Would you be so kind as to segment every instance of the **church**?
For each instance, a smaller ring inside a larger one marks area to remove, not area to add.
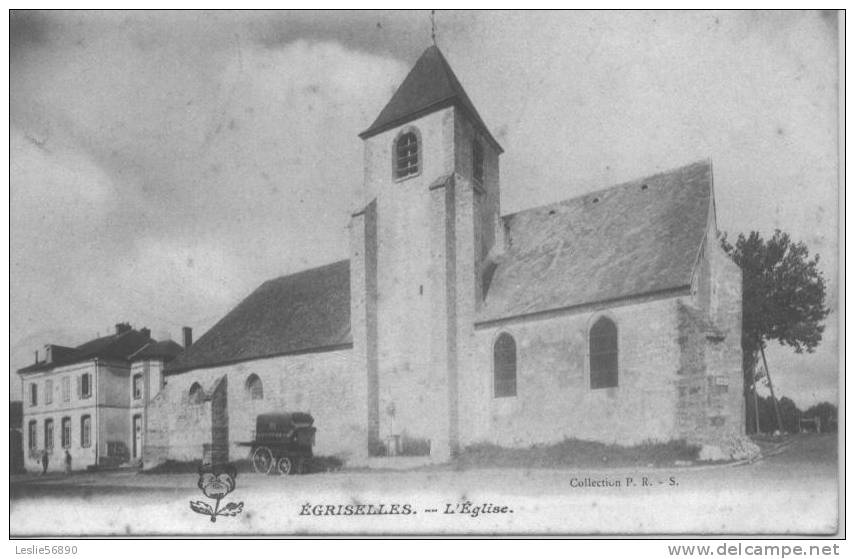
[[[349,259],[266,281],[165,368],[163,386],[150,404],[144,451],[146,468],[168,460],[197,460],[209,451],[220,460],[247,459],[247,448],[238,444],[253,439],[256,416],[270,412],[308,412],[316,419],[316,454],[341,457],[347,464],[367,464],[372,457],[419,456],[430,462],[444,462],[460,450],[479,442],[519,448],[576,438],[624,445],[675,440],[716,447],[723,453],[744,433],[741,338],[741,272],[719,247],[711,161],[703,161],[559,202],[506,215],[501,213],[499,163],[503,149],[485,124],[440,50],[434,45],[425,51],[372,124],[358,135],[364,146],[364,178],[353,192]]]

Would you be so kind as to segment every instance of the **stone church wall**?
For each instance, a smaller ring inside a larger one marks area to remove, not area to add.
[[[166,386],[152,402],[145,454],[145,467],[151,467],[167,459],[190,460],[202,458],[203,444],[210,444],[212,431],[211,396],[216,385],[224,375],[227,380],[229,459],[234,460],[248,458],[249,449],[236,443],[251,440],[257,415],[262,413],[303,411],[313,414],[317,431],[315,453],[319,455],[336,455],[346,459],[359,459],[364,456],[367,436],[363,413],[365,408],[355,400],[354,380],[350,365],[350,349],[329,352],[267,358],[166,376]],[[264,399],[252,401],[246,388],[247,379],[252,373],[261,378]],[[207,397],[203,403],[192,403],[189,399],[189,389],[195,381],[201,385]]]
[[[676,307],[677,297],[608,308],[602,311],[560,315],[539,320],[511,321],[503,325],[480,329],[475,334],[475,370],[467,370],[472,385],[479,387],[464,394],[463,410],[480,409],[480,416],[487,418],[468,430],[464,445],[484,441],[506,446],[526,446],[531,444],[556,442],[568,437],[628,445],[676,438],[675,409],[675,381],[680,358]],[[607,316],[615,322],[618,330],[619,380],[616,388],[591,389],[588,362],[588,330],[600,316]],[[508,398],[493,398],[493,343],[501,332],[508,332],[515,338],[517,350],[517,396]]]
[[[371,210],[353,220],[351,258],[354,277],[366,294],[355,293],[352,305],[353,334],[359,361],[354,370],[371,373],[368,407],[374,438],[387,447],[393,437],[416,441],[419,445],[436,444],[448,433],[448,421],[444,358],[437,358],[437,330],[445,327],[434,319],[436,308],[444,308],[445,286],[444,267],[437,267],[434,240],[444,234],[445,228],[435,223],[433,183],[453,172],[454,109],[449,107],[427,115],[407,125],[377,134],[365,141],[365,176],[361,197],[365,204],[377,200]],[[400,132],[415,131],[420,141],[420,166],[418,174],[402,179],[393,177],[394,142]]]
[[[651,441],[682,439],[694,444],[719,446],[726,454],[732,442],[744,433],[744,400],[742,396],[741,349],[741,270],[721,251],[711,230],[700,256],[694,286],[685,295],[572,314],[555,313],[546,318],[510,320],[501,325],[476,329],[469,351],[472,355],[461,372],[462,446],[483,440],[507,447],[559,441],[566,437],[630,445]],[[604,314],[617,324],[619,353],[619,380],[617,388],[590,389],[587,333],[592,323]],[[493,398],[493,344],[502,331],[513,335],[517,348],[517,397]]]
[[[678,426],[681,436],[694,443],[715,445],[726,449],[732,439],[744,433],[744,405],[742,371],[741,331],[742,299],[741,270],[723,252],[712,229],[710,229],[699,261],[693,295],[678,307],[679,339],[682,350],[678,384]]]

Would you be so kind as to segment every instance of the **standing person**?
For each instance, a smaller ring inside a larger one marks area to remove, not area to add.
[[[45,450],[42,455],[42,460],[43,474],[44,476],[47,472],[49,461],[47,450]]]
[[[66,449],[65,452],[65,473],[66,475],[70,475],[72,470],[72,458],[68,449]]]

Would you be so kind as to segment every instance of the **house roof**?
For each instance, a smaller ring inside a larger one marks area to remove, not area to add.
[[[128,328],[113,335],[96,338],[76,347],[71,351],[53,352],[52,361],[42,361],[18,370],[18,373],[25,373],[49,370],[55,367],[85,361],[96,358],[107,359],[126,360],[144,346],[152,341],[148,333]]]
[[[159,342],[152,341],[129,357],[131,361],[138,361],[150,359],[162,359],[167,363],[183,352],[183,347],[177,343],[171,340],[157,341]]]
[[[369,128],[359,135],[362,140],[415,119],[434,111],[454,104],[465,111],[493,145],[501,152],[503,151],[483,121],[445,58],[437,47],[434,45],[426,49],[389,101]]]
[[[166,373],[176,373],[187,370],[273,356],[337,348],[352,343],[350,327],[350,268],[348,259],[324,266],[281,277],[265,282],[166,367]]]
[[[477,322],[482,323],[551,310],[597,303],[689,286],[711,214],[712,194],[712,176],[710,164],[704,161],[553,204],[502,217],[509,240],[505,253],[495,258],[495,268]]]

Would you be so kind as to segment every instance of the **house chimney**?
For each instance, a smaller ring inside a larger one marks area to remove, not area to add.
[[[115,326],[115,332],[117,335],[127,331],[131,330],[131,327],[129,323],[125,322],[126,323],[117,323]]]
[[[45,362],[47,363],[51,363],[52,361],[52,347],[50,344],[46,344],[44,348],[45,350]]]
[[[38,364],[39,360],[38,359],[38,350],[35,350],[34,353],[35,364]]]
[[[151,333],[150,329],[144,327],[140,329],[140,333],[142,334],[144,338],[149,339],[151,338]]]
[[[192,338],[192,328],[186,326],[182,328],[183,334],[183,338],[184,348],[187,349],[191,346],[193,341]]]

